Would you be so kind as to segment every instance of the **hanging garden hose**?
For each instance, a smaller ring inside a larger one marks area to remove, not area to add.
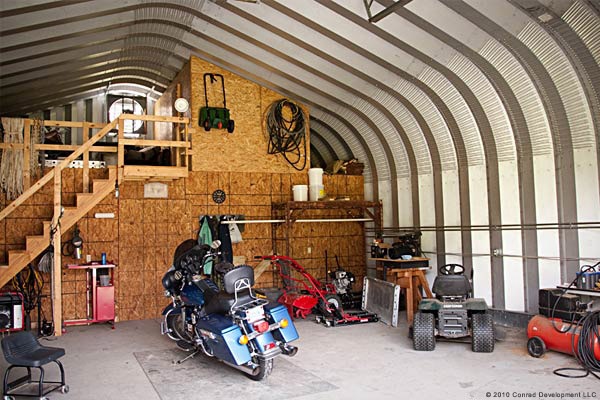
[[[297,104],[290,100],[286,99],[282,99],[273,103],[270,107],[267,114],[266,127],[269,137],[268,154],[282,154],[288,163],[297,170],[300,171],[304,169],[306,165],[306,157],[305,118],[304,111]]]

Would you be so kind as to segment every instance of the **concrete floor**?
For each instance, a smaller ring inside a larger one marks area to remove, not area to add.
[[[400,395],[418,399],[485,399],[488,392],[493,399],[495,392],[508,392],[510,399],[521,393],[535,393],[539,399],[541,392],[581,392],[581,398],[587,391],[590,398],[595,391],[600,398],[600,383],[592,377],[576,380],[561,378],[551,374],[556,367],[576,366],[573,358],[558,353],[549,353],[540,359],[531,358],[526,352],[524,334],[518,331],[509,331],[505,341],[497,343],[495,352],[491,354],[472,353],[468,344],[438,342],[436,350],[430,353],[414,351],[405,326],[393,328],[381,323],[333,328],[326,328],[308,320],[296,322],[301,338],[297,343],[300,349],[296,357],[285,360],[312,373],[339,389],[295,398],[302,399],[398,399]],[[133,354],[150,350],[170,349],[175,347],[174,343],[159,333],[159,322],[155,320],[120,322],[113,331],[105,325],[69,328],[68,333],[53,341],[41,340],[44,345],[65,347],[66,355],[63,359],[67,373],[67,382],[72,390],[66,395],[58,393],[49,395],[51,399],[161,399]],[[201,386],[211,383],[198,381],[197,397],[188,398],[206,399]],[[240,375],[239,385],[245,385],[251,390],[253,382]],[[272,377],[278,373],[276,360]]]

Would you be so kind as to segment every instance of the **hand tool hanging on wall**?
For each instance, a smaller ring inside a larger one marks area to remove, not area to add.
[[[307,157],[306,150],[305,125],[305,114],[301,107],[292,101],[287,99],[282,99],[271,104],[267,114],[266,129],[269,137],[268,154],[281,154],[292,167],[299,171],[303,170],[306,166],[306,161]]]
[[[63,246],[63,253],[68,256],[72,257],[78,260],[82,258],[83,239],[81,237],[79,227],[75,226],[73,237],[70,241],[66,242]]]
[[[233,133],[235,127],[234,120],[230,118],[230,111],[226,105],[226,97],[224,79],[221,74],[205,73],[203,77],[204,81],[205,107],[200,108],[199,123],[206,131],[210,131],[211,128],[218,129],[226,128],[229,133]],[[218,80],[215,77],[221,78],[223,98],[223,107],[209,107],[208,96],[207,92],[208,86],[207,81],[208,76],[210,79],[210,85]]]

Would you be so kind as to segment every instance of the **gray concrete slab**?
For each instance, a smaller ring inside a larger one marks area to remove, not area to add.
[[[505,398],[514,398],[518,394],[535,393],[538,399],[541,393],[581,393],[580,399],[587,393],[600,397],[600,383],[594,377],[574,380],[557,377],[551,373],[556,368],[577,365],[572,357],[556,353],[549,353],[539,360],[527,356],[525,332],[509,330],[506,341],[497,343],[496,350],[493,354],[472,353],[469,344],[438,342],[435,352],[416,352],[406,335],[407,331],[405,324],[395,329],[381,323],[331,328],[326,328],[308,320],[296,322],[301,337],[297,343],[300,350],[295,358],[285,358],[278,370],[276,359],[272,377],[275,382],[281,382],[282,376],[289,376],[290,369],[297,367],[299,379],[304,371],[338,388],[328,391],[303,395],[295,399],[396,399],[401,398],[454,399],[479,399],[494,398],[495,392]],[[155,320],[120,322],[113,331],[106,325],[69,328],[68,333],[53,341],[42,341],[48,345],[65,347],[67,354],[63,359],[67,373],[67,381],[71,389],[69,394],[51,394],[51,399],[80,400],[95,399],[155,399],[170,400],[169,394],[159,395],[134,354],[147,354],[175,349],[174,343],[159,334],[159,323]],[[187,399],[228,398],[239,398],[242,391],[252,392],[257,384],[240,375],[238,371],[219,365],[221,374],[231,374],[226,380],[233,390],[225,397],[207,397],[201,377],[197,377],[197,395]],[[175,374],[170,378],[176,381],[179,374]],[[49,372],[50,378],[55,378],[57,374]],[[189,383],[191,376],[185,376],[185,382]],[[284,392],[279,398],[286,399]]]

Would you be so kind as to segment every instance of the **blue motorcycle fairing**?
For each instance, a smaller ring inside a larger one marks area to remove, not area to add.
[[[247,345],[240,344],[239,340],[242,335],[242,331],[237,325],[233,323],[229,317],[219,314],[211,314],[198,320],[196,327],[198,334],[202,336],[205,340],[206,344],[215,357],[224,361],[237,365],[245,364],[251,360],[251,356]]]
[[[298,339],[299,336],[291,317],[289,315],[287,308],[279,303],[269,302],[264,308],[266,313],[271,319],[270,323],[275,323],[280,321],[283,319],[287,319],[289,325],[285,328],[276,329],[272,331],[273,335],[276,339],[285,343],[288,343]]]
[[[192,283],[185,285],[180,295],[181,299],[185,305],[193,305],[200,306],[204,304],[204,296],[202,291],[199,287]]]

